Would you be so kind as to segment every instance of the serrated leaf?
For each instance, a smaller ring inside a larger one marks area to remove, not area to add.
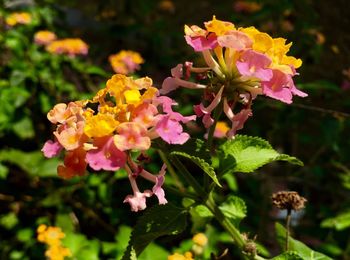
[[[270,260],[303,260],[303,258],[299,256],[299,254],[297,252],[293,251],[286,251],[288,252],[284,252],[284,253],[273,258]]]
[[[128,248],[125,253],[122,259],[125,260],[130,259],[133,249],[137,255],[141,255],[140,254],[146,247],[149,244],[158,237],[166,235],[175,235],[181,233],[185,229],[187,222],[187,212],[184,208],[180,208],[175,206],[168,203],[169,204],[163,205],[158,205],[146,211],[144,215],[139,218],[136,225],[133,230],[129,244]]]
[[[300,257],[304,260],[331,260],[331,258],[319,252],[313,250],[301,242],[291,237],[289,237],[289,250],[297,252]],[[276,224],[275,226],[276,230],[277,240],[280,245],[282,248],[285,246],[286,240],[286,230],[281,224],[277,223]]]
[[[219,147],[219,156],[220,164],[219,169],[220,175],[235,172],[242,172],[247,173],[252,172],[266,164],[278,160],[283,161],[287,161],[293,164],[302,165],[304,164],[301,161],[294,157],[285,154],[281,154],[274,150],[269,143],[265,140],[261,138],[257,137],[253,137],[241,135],[237,135],[235,139],[227,141]]]
[[[205,160],[195,156],[191,155],[187,153],[178,151],[175,151],[170,153],[171,156],[177,155],[178,156],[184,157],[190,160],[202,169],[219,187],[222,187],[218,180],[216,176],[215,169],[208,163]]]
[[[206,161],[209,164],[211,164],[211,159],[212,157],[209,150],[208,149],[206,144],[203,140],[199,139],[191,138],[185,144],[181,145],[170,145],[162,141],[156,141],[152,143],[152,146],[157,149],[161,150],[164,152],[168,154],[175,151],[178,152],[183,152],[202,159]]]
[[[228,197],[226,201],[219,206],[220,209],[225,216],[232,221],[235,226],[237,227],[242,219],[246,216],[247,212],[247,208],[245,202],[240,198],[232,195]]]

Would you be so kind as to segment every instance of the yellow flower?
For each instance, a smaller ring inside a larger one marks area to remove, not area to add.
[[[65,237],[65,235],[59,227],[49,226],[49,227],[43,224],[37,228],[38,237],[37,235],[37,237],[38,241],[44,243],[48,245],[48,248],[45,253],[49,260],[63,260],[67,256],[71,256],[71,251],[67,248],[66,248],[61,245],[61,239]]]
[[[84,133],[89,137],[101,137],[109,135],[116,129],[119,123],[112,114],[102,114],[100,113],[98,114],[90,117],[86,119],[86,123],[84,129]]]
[[[72,57],[73,57],[80,54],[85,55],[88,53],[88,45],[82,40],[78,38],[69,38],[65,39],[57,40],[53,41],[46,46],[46,50],[51,53],[62,54],[66,54]]]
[[[205,26],[208,31],[209,32],[213,32],[218,36],[224,35],[229,31],[235,30],[235,26],[232,23],[219,20],[217,20],[215,16],[214,14],[212,21],[206,22],[205,21]]]
[[[8,16],[5,21],[8,26],[14,26],[17,24],[28,24],[31,22],[32,18],[30,14],[26,12],[15,12],[17,13],[13,13]]]
[[[41,45],[46,45],[55,40],[56,40],[57,37],[55,33],[51,32],[52,31],[42,30],[44,31],[39,31],[35,33],[34,38],[35,43]]]
[[[184,255],[177,253],[176,253],[172,255],[168,256],[168,260],[193,260],[193,257],[191,252],[185,252],[185,254]]]
[[[202,247],[203,247],[207,244],[208,240],[204,233],[199,233],[195,235],[194,235],[192,239],[193,242],[198,245]]]
[[[123,50],[116,54],[114,54],[109,56],[109,61],[113,69],[116,73],[127,74],[134,73],[135,71],[140,69],[140,64],[144,63],[144,60],[138,52],[131,51],[127,50]]]
[[[71,256],[71,251],[67,248],[64,247],[60,245],[58,246],[48,246],[50,247],[46,250],[45,255],[46,256],[51,260],[64,260],[65,257],[67,257]]]

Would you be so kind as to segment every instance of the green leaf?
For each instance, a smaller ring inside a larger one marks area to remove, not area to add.
[[[49,159],[45,158],[40,151],[28,152],[24,152],[19,150],[13,149],[5,150],[0,151],[0,162],[7,162],[17,166],[29,174],[33,176],[46,177],[57,177],[56,169],[59,162],[58,158],[53,158]]]
[[[161,236],[168,235],[175,235],[181,233],[185,229],[187,222],[187,212],[184,208],[180,208],[175,206],[168,203],[169,204],[163,205],[158,205],[146,211],[144,215],[140,217],[132,233],[128,248],[124,254],[122,260],[129,260],[133,250],[135,251],[136,255],[140,255],[141,253],[152,241]]]
[[[7,175],[8,175],[9,171],[8,167],[7,167],[0,163],[0,179],[6,179]]]
[[[69,248],[72,254],[72,259],[81,260],[99,260],[99,256],[100,245],[99,241],[95,240],[88,240],[84,235],[80,234],[75,234],[70,232],[66,232],[66,235],[62,242],[65,247]]]
[[[65,231],[63,232],[73,232],[74,230],[74,225],[71,218],[68,214],[57,214],[56,216],[56,220],[55,225],[61,228]]]
[[[240,198],[236,196],[230,195],[224,203],[222,203],[219,207],[223,214],[232,221],[237,228],[239,224],[242,219],[246,217],[247,212],[247,208],[245,202]]]
[[[217,178],[216,175],[214,168],[203,159],[200,158],[189,154],[184,152],[176,151],[172,152],[169,154],[172,156],[176,155],[179,156],[186,158],[190,160],[202,169],[219,187],[222,187]]]
[[[26,229],[22,229],[17,232],[16,236],[18,240],[24,243],[32,240],[33,235],[34,233],[33,229],[29,228],[24,228]]]
[[[5,215],[0,216],[0,226],[1,226],[7,229],[11,229],[15,226],[16,226],[19,221],[16,214],[13,212],[11,212]]]
[[[266,164],[278,160],[285,161],[302,166],[303,164],[301,161],[294,157],[285,154],[281,154],[274,150],[269,143],[265,140],[258,137],[253,137],[241,135],[237,135],[234,140],[229,140],[222,144],[219,148],[219,156],[220,164],[219,171],[221,175],[234,172],[242,172],[247,173],[252,172]]]
[[[280,255],[273,258],[271,259],[274,260],[303,260],[303,258],[299,256],[299,254],[297,252],[293,251],[287,251]]]
[[[167,259],[170,254],[168,251],[154,243],[150,243],[147,247],[140,255],[138,258],[138,260],[151,260],[149,259],[156,260],[162,260]]]
[[[292,238],[293,237],[289,237],[289,250],[297,252],[300,257],[304,260],[331,260],[331,258],[323,254],[313,250],[301,242]],[[275,229],[276,227],[277,240],[281,247],[284,247],[286,242],[286,230],[281,224],[277,223],[276,222]]]
[[[123,226],[120,226],[117,234],[115,237],[116,242],[115,243],[115,250],[117,251],[117,255],[120,257],[118,259],[122,257],[123,255],[123,253],[128,246],[128,242],[130,239],[131,234],[132,230],[131,227],[126,226],[122,225]]]
[[[190,209],[191,219],[193,224],[191,230],[192,233],[197,233],[202,230],[206,228],[205,227],[208,223],[210,218],[213,218],[213,214],[212,213],[206,206],[202,205],[197,205],[199,206],[193,207]]]
[[[28,117],[23,117],[21,120],[13,124],[13,128],[12,126],[14,132],[19,138],[24,139],[29,139],[34,137],[35,135],[35,134],[32,122],[30,118]]]
[[[350,227],[350,210],[346,210],[348,211],[343,212],[332,218],[330,218],[326,219],[321,222],[321,227],[328,228],[333,228],[339,231],[346,229]]]
[[[87,74],[98,75],[105,77],[109,74],[108,73],[99,67],[95,66],[88,66],[85,71]]]

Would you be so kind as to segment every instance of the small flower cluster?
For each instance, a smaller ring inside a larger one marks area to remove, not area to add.
[[[139,53],[132,51],[127,50],[123,50],[116,54],[114,54],[109,56],[109,61],[115,73],[123,74],[127,75],[135,72],[135,71],[140,69],[140,64],[144,63],[144,60]]]
[[[90,100],[72,102],[68,104],[57,104],[48,114],[48,119],[58,126],[54,132],[55,140],[50,140],[46,142],[42,150],[45,156],[50,158],[58,155],[62,149],[66,150],[64,165],[58,166],[58,175],[64,178],[70,178],[77,175],[83,175],[88,165],[94,170],[114,171],[122,168],[126,169],[134,194],[126,197],[124,201],[130,204],[132,211],[142,210],[146,208],[146,198],[153,194],[157,196],[160,204],[167,203],[162,186],[164,182],[165,164],[157,176],[146,171],[141,165],[144,156],[143,152],[149,149],[151,145],[151,140],[159,137],[169,144],[183,144],[189,139],[189,135],[183,131],[182,123],[186,123],[195,120],[196,116],[183,116],[179,113],[172,110],[172,106],[177,105],[172,99],[159,95],[158,90],[152,86],[152,80],[147,77],[135,79],[121,74],[117,74],[107,81],[106,88],[101,90]],[[152,191],[148,190],[140,192],[135,179],[140,176],[154,183]],[[141,151],[142,155],[136,163],[129,153],[133,150]],[[97,107],[96,111],[90,107]]]
[[[56,40],[57,38],[56,34],[50,31],[44,30],[43,30],[35,33],[34,38],[35,43],[39,45],[43,45],[45,46],[52,42]]]
[[[291,104],[293,95],[304,97],[308,95],[297,89],[293,82],[293,76],[297,75],[296,68],[301,67],[302,61],[292,56],[286,56],[292,44],[287,44],[284,38],[273,38],[267,34],[260,31],[253,27],[243,28],[236,28],[234,24],[225,21],[217,20],[214,15],[212,20],[205,23],[205,30],[197,26],[185,26],[185,40],[197,52],[201,52],[208,67],[193,67],[192,62],[186,62],[184,65],[180,64],[171,71],[172,76],[165,79],[160,93],[165,94],[181,86],[186,88],[197,89],[205,89],[204,99],[210,103],[206,108],[203,103],[194,107],[196,115],[203,118],[204,127],[208,128],[215,122],[211,115],[216,107],[221,104],[226,115],[232,124],[231,130],[227,133],[227,137],[233,137],[237,130],[242,129],[245,122],[252,114],[251,105],[257,95],[264,95]],[[205,85],[188,81],[192,73],[197,73],[197,79],[206,80]],[[241,104],[242,108],[239,113],[235,114],[234,109],[236,104]]]
[[[173,255],[168,256],[168,260],[194,260],[193,255],[192,253],[188,251],[183,254],[178,253],[174,253]]]
[[[18,24],[29,24],[32,20],[31,14],[30,14],[26,12],[16,12],[14,13],[13,13],[8,16],[7,16],[5,21],[8,26],[12,27]]]
[[[203,254],[204,249],[208,242],[208,239],[204,233],[197,233],[197,234],[193,236],[192,241],[193,241],[192,252],[188,251],[183,254],[178,253],[174,253],[173,255],[168,256],[168,260],[193,260],[193,252],[195,256],[198,256]]]
[[[77,55],[87,55],[88,51],[88,45],[82,40],[78,38],[68,38],[64,39],[56,40],[49,42],[46,46],[46,50],[51,53],[61,54],[65,54],[71,57],[75,57]]]
[[[65,236],[65,235],[59,227],[47,226],[43,224],[38,227],[37,232],[38,233],[37,238],[38,241],[44,243],[48,245],[48,249],[46,250],[45,255],[48,259],[53,260],[62,260],[66,257],[72,256],[71,255],[71,253],[69,249],[63,246],[62,247],[61,241]]]

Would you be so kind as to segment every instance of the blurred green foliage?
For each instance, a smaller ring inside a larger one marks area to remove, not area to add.
[[[293,237],[303,242],[292,240],[295,247],[302,247],[308,255],[311,249],[304,244],[337,259],[350,259],[350,163],[350,89],[341,88],[341,82],[349,80],[342,72],[350,67],[348,3],[343,0],[330,5],[323,1],[282,1],[264,0],[256,1],[261,7],[254,11],[236,9],[238,1],[165,1],[159,0],[83,1],[65,1],[44,0],[27,5],[33,1],[4,1],[1,9],[0,52],[0,259],[44,259],[44,246],[36,241],[36,229],[40,224],[57,225],[67,234],[63,242],[72,252],[74,259],[120,259],[128,245],[131,230],[140,214],[131,213],[127,205],[122,204],[123,198],[130,193],[125,172],[107,173],[92,173],[82,178],[65,181],[56,177],[57,159],[44,159],[40,151],[42,144],[51,136],[46,114],[54,104],[89,97],[112,73],[107,61],[108,55],[123,49],[139,51],[146,60],[140,73],[152,77],[158,87],[176,64],[189,60],[200,61],[184,41],[182,32],[184,24],[201,24],[216,14],[219,19],[232,21],[239,26],[254,26],[275,36],[284,37],[293,42],[292,54],[303,59],[298,85],[310,96],[289,106],[265,99],[255,100],[254,115],[241,133],[265,137],[279,153],[292,154],[305,163],[303,168],[276,163],[256,171],[262,174],[225,174],[220,197],[225,203],[221,205],[229,215],[231,207],[241,206],[232,217],[233,221],[253,237],[257,233],[260,253],[269,258],[281,252],[272,233],[275,221],[283,221],[283,216],[272,207],[270,197],[273,192],[283,189],[296,190],[308,199],[307,208],[298,216],[294,216]],[[185,232],[166,237],[149,245],[138,259],[164,259],[176,250],[183,252],[190,250],[192,233],[205,232],[210,242],[203,253],[203,259],[209,259],[211,252],[218,256],[230,247],[226,260],[238,257],[231,240],[214,222],[206,224],[213,217],[204,208],[192,207]],[[47,28],[61,37],[81,37],[90,44],[89,56],[74,58],[51,54],[33,42],[34,32]],[[8,28],[3,21],[7,14],[17,10],[29,11],[34,18],[31,24]],[[193,91],[183,90],[173,95],[180,104],[180,112],[192,114],[192,105],[201,99]],[[191,205],[189,201],[183,201],[169,190],[167,197],[179,207]],[[153,160],[149,168],[160,169],[159,156],[151,154]],[[211,172],[209,167],[198,161],[198,167]],[[247,203],[230,203],[231,200],[241,200],[238,195]],[[281,240],[282,227],[276,226]]]

